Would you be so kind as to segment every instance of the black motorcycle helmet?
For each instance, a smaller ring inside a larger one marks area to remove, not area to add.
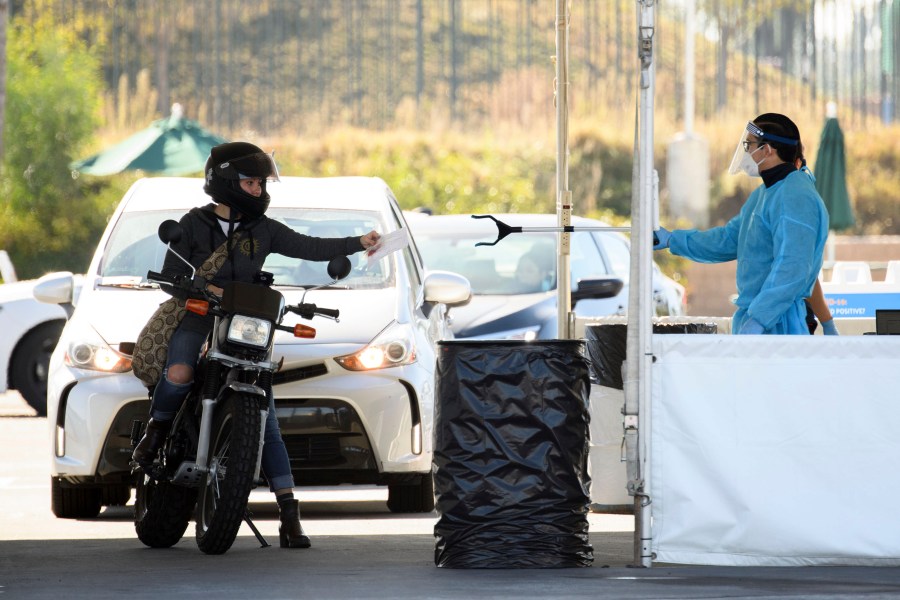
[[[205,180],[204,191],[217,202],[225,205],[253,220],[263,215],[268,208],[270,197],[266,190],[266,180],[278,180],[277,168],[272,157],[257,146],[246,142],[230,142],[213,147],[205,166]],[[243,177],[262,177],[262,193],[258,198],[241,190],[239,181]]]

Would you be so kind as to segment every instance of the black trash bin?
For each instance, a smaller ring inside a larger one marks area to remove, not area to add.
[[[449,568],[553,568],[590,566],[593,560],[587,517],[590,500],[587,463],[589,426],[588,400],[590,384],[583,340],[558,340],[538,342],[498,341],[441,341],[437,368],[434,446],[434,486],[439,519],[435,527],[435,565]]]
[[[590,363],[590,378],[592,383],[621,390],[623,389],[622,366],[626,356],[627,325],[623,323],[610,323],[608,324],[596,324],[586,326],[585,335]],[[653,334],[717,334],[717,324],[708,322],[692,322],[688,323],[653,323]]]

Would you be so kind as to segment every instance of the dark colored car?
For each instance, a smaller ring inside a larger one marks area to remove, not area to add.
[[[457,339],[557,339],[556,248],[556,232],[513,233],[494,246],[475,246],[479,242],[494,242],[497,237],[497,226],[490,219],[474,219],[469,215],[432,215],[407,212],[407,222],[421,252],[427,269],[452,271],[468,277],[474,294],[469,304],[453,309],[452,328]],[[607,224],[596,220],[574,217],[572,223],[577,229],[571,236],[571,288],[578,300],[572,304],[577,315],[583,317],[624,315],[627,309],[630,248],[628,237],[612,231],[577,231],[578,227],[603,227]],[[661,315],[684,315],[684,288],[661,272],[655,265],[652,278],[655,313]],[[512,226],[554,228],[557,224],[555,215],[524,214],[502,214],[493,216]],[[591,294],[589,289],[593,283],[607,281],[618,278],[624,285],[616,295]]]

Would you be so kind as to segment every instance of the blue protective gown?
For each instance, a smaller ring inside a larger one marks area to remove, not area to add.
[[[828,234],[828,214],[821,198],[814,187],[814,178],[807,169],[792,173],[769,188],[762,185],[752,192],[739,214],[723,226],[704,231],[692,230],[672,230],[669,246],[672,253],[700,262],[713,263],[737,260],[737,308],[732,321],[732,331],[736,334],[750,317],[762,324],[767,334],[788,334],[809,335],[804,298],[809,297],[821,267],[824,248]]]

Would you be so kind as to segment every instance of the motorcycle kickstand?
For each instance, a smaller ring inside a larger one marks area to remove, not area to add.
[[[249,510],[245,510],[244,515],[244,520],[251,529],[258,540],[261,544],[260,548],[270,547],[271,546],[256,527],[251,519],[251,514]]]

